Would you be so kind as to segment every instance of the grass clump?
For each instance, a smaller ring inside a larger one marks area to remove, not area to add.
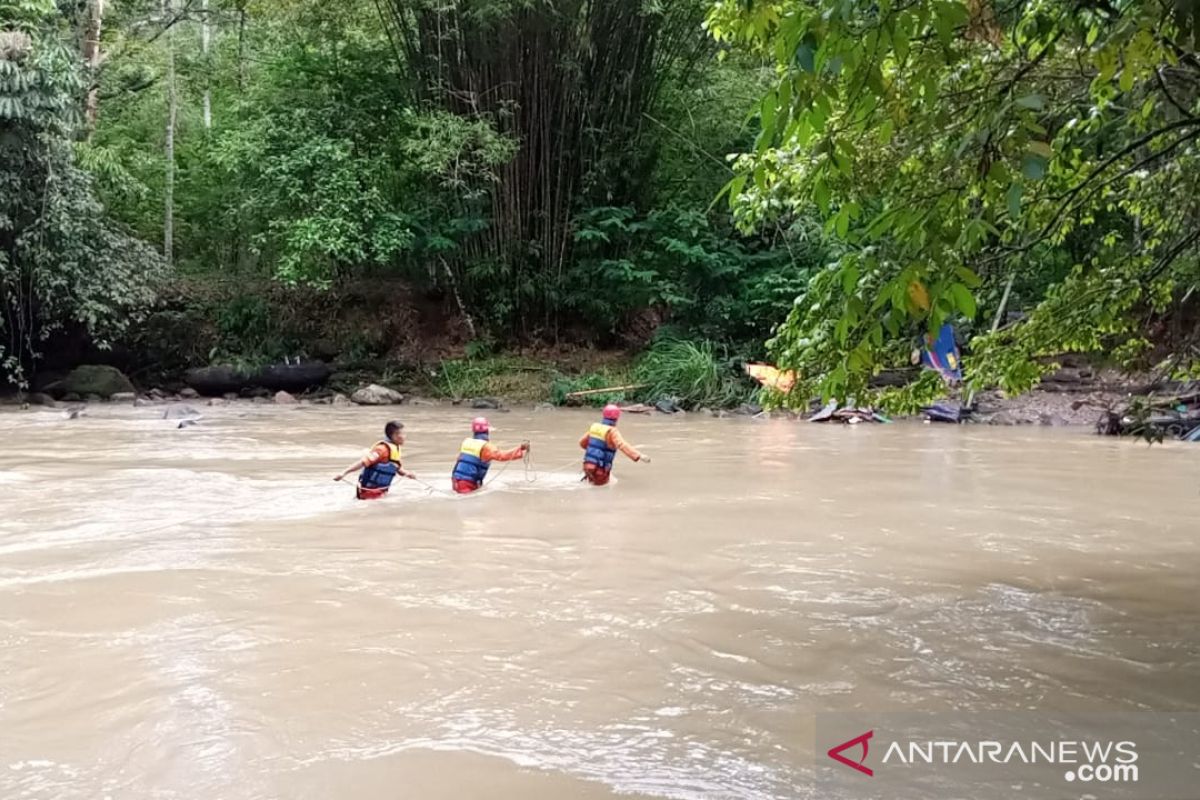
[[[753,388],[736,369],[736,360],[718,355],[712,342],[665,339],[657,341],[638,361],[633,372],[634,382],[647,385],[637,393],[650,402],[668,398],[685,408],[711,407],[716,408],[734,406],[751,398]]]

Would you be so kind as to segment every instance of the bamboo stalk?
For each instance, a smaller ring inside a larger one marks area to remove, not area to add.
[[[577,391],[568,393],[564,396],[568,398],[579,397],[615,392],[626,391],[647,388],[650,384],[634,384],[628,385],[609,387],[598,389]]]

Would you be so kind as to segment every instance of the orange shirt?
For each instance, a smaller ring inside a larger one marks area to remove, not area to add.
[[[641,460],[641,454],[632,446],[626,442],[618,430],[614,427],[610,427],[607,432],[606,437],[606,443],[611,447],[619,451],[635,462]],[[590,433],[584,435],[580,441],[580,448],[587,449]]]
[[[483,447],[480,453],[480,457],[485,463],[494,461],[499,462],[506,462],[520,459],[524,455],[521,446],[505,451],[488,442]]]
[[[363,459],[362,466],[366,468],[388,461],[390,457],[390,450],[386,444],[380,443],[373,447]]]

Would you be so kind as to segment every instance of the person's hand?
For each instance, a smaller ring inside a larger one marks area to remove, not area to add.
[[[340,474],[336,476],[332,479],[336,482],[340,482],[344,480],[345,475],[344,474]]]
[[[649,456],[643,455],[639,460],[644,463],[649,464],[651,463],[651,459]]]
[[[413,473],[411,472],[407,472],[404,477],[411,480],[416,480],[417,476]]]
[[[529,441],[524,441],[521,445],[522,454],[530,452],[531,448],[531,445]]]

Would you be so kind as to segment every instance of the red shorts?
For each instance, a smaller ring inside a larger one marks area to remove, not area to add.
[[[371,500],[383,498],[388,492],[388,488],[376,488],[372,489],[363,487],[360,485],[356,487],[356,497],[360,500]]]
[[[602,469],[592,464],[584,464],[584,470],[585,478],[592,484],[598,486],[604,486],[609,482],[611,474],[611,470]]]
[[[460,494],[469,494],[475,492],[480,488],[480,484],[473,481],[458,479],[452,479],[452,487],[454,492]]]

